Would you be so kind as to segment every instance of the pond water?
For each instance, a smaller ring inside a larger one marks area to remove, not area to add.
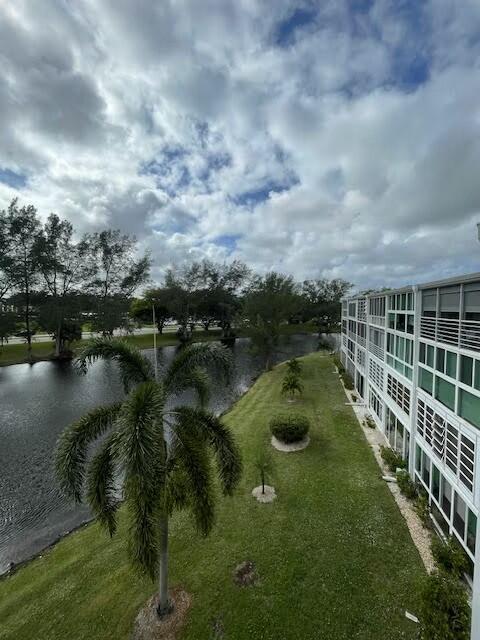
[[[85,376],[79,375],[70,363],[39,362],[32,366],[24,364],[0,368],[0,573],[6,571],[11,562],[18,563],[34,555],[73,528],[90,519],[89,509],[83,505],[77,506],[66,500],[59,491],[53,468],[53,452],[58,435],[64,428],[91,408],[117,400],[124,395],[114,363],[96,362]],[[235,368],[229,388],[217,384],[213,390],[210,408],[218,413],[224,411],[247,389],[262,370],[262,360],[251,353],[248,339],[238,339],[232,350]],[[297,335],[282,340],[275,357],[276,362],[317,350],[318,338],[312,335]],[[165,367],[175,355],[176,347],[165,347],[158,350],[159,367]],[[153,349],[144,352],[153,360]],[[191,396],[181,399],[192,403]]]

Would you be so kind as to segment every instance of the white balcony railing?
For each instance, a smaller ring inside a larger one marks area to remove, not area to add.
[[[480,322],[476,321],[440,318],[422,317],[420,327],[420,336],[432,340],[452,345],[456,347],[476,351],[480,351]]]

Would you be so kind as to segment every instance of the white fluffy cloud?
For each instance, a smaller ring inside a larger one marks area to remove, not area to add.
[[[113,226],[135,234],[154,256],[156,278],[171,263],[207,256],[217,260],[241,258],[259,270],[276,269],[291,272],[297,277],[341,276],[361,287],[404,284],[478,269],[480,254],[474,224],[480,216],[480,104],[480,7],[476,1],[431,0],[424,3],[383,0],[313,2],[277,0],[274,5],[256,0],[219,1],[87,0],[61,3],[18,0],[0,4],[0,207],[16,196],[37,206],[43,216],[52,211],[71,219],[80,231]]]

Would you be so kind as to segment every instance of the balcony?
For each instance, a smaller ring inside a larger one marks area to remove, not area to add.
[[[440,318],[422,317],[420,327],[420,337],[454,346],[461,349],[465,349],[480,352],[480,322],[476,321]]]

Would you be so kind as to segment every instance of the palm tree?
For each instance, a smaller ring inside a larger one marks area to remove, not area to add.
[[[297,375],[291,372],[287,372],[283,380],[282,385],[282,394],[289,395],[292,400],[293,400],[297,392],[300,396],[303,392],[303,385]]]
[[[123,498],[130,522],[128,548],[133,562],[153,579],[159,578],[159,599],[158,614],[162,616],[173,610],[168,598],[168,521],[174,509],[190,508],[198,530],[207,536],[214,522],[215,499],[213,461],[225,495],[231,495],[240,478],[242,465],[239,451],[231,432],[219,419],[205,409],[209,394],[208,368],[213,366],[220,375],[227,376],[231,366],[230,356],[225,347],[213,343],[189,345],[179,353],[159,380],[150,362],[134,347],[122,340],[99,338],[88,344],[76,359],[80,370],[85,373],[91,363],[98,359],[116,361],[127,397],[123,401],[93,409],[61,434],[56,449],[56,468],[63,491],[79,503],[85,487],[86,498],[100,524],[113,536],[117,527],[116,515],[120,504],[116,484],[121,476]],[[194,389],[200,402],[197,408],[181,406],[169,410],[166,402],[188,389]],[[88,446],[98,438],[102,439],[93,457],[88,461]]]

